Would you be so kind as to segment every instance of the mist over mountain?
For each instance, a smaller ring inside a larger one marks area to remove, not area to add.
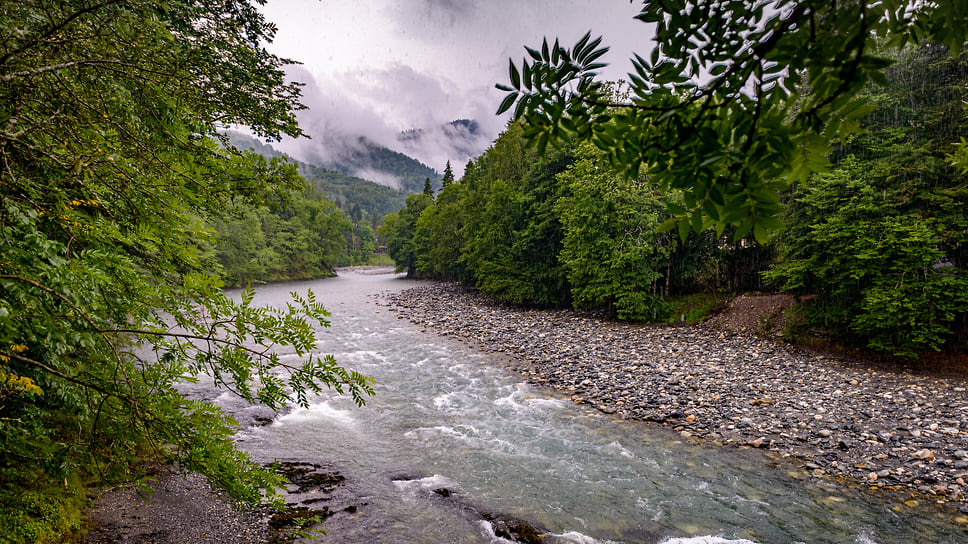
[[[408,191],[390,187],[373,181],[345,174],[338,170],[305,163],[277,150],[272,146],[248,135],[233,131],[227,131],[230,144],[239,149],[252,151],[267,158],[282,158],[296,164],[299,172],[310,186],[347,213],[357,207],[368,215],[375,225],[385,214],[402,208],[409,193],[422,192],[426,176],[420,178],[419,189]],[[398,161],[408,165],[415,169],[423,171],[430,168],[408,158],[410,163],[393,155],[394,151],[388,153],[377,150],[373,153],[377,161],[383,156],[392,164]]]
[[[441,173],[413,158],[372,142],[361,136],[342,140],[335,140],[332,136],[326,140],[331,144],[328,149],[305,146],[301,147],[303,157],[294,157],[289,153],[280,151],[277,146],[264,143],[247,135],[233,131],[228,131],[230,142],[239,149],[252,149],[257,153],[267,157],[287,157],[297,162],[350,177],[358,178],[409,193],[423,192],[425,180],[429,177],[435,190],[440,188]]]
[[[468,119],[459,119],[454,121],[428,129],[412,129],[401,132],[397,139],[403,147],[404,152],[414,157],[429,157],[432,164],[451,161],[452,165],[458,165],[461,172],[467,160],[478,156],[489,147],[492,139],[482,128],[477,121]]]
[[[441,174],[449,160],[457,178],[462,175],[467,160],[483,153],[498,134],[505,128],[506,120],[494,114],[495,103],[486,88],[474,94],[478,99],[455,98],[452,82],[445,82],[401,65],[362,74],[355,72],[315,75],[301,66],[287,66],[287,78],[302,85],[302,101],[306,108],[295,113],[299,124],[308,138],[285,138],[272,146],[298,160],[404,189],[409,181],[396,179],[395,172],[368,168],[374,145],[403,154]],[[420,190],[426,177],[437,178],[436,174],[423,173],[419,176]]]
[[[428,177],[435,188],[440,184],[441,173],[412,157],[377,144],[360,136],[340,143],[338,153],[318,154],[314,160],[304,161],[320,168],[334,171],[347,175],[372,181],[396,189],[411,193],[421,192]]]

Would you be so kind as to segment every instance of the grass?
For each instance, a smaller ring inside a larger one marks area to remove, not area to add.
[[[366,264],[368,266],[395,266],[395,262],[393,260],[389,255],[385,254],[373,253],[369,258]]]
[[[731,297],[725,293],[698,293],[680,297],[676,297],[667,301],[670,307],[667,323],[684,323],[692,325],[704,322],[711,312],[725,303]]]

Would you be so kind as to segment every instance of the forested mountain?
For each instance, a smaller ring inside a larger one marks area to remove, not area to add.
[[[243,150],[251,150],[267,158],[283,158],[296,165],[299,173],[305,178],[311,188],[316,190],[327,200],[333,203],[347,215],[355,213],[362,213],[365,220],[374,228],[381,222],[384,215],[402,208],[409,193],[422,191],[427,176],[420,178],[419,187],[411,191],[396,189],[375,182],[299,161],[252,137],[236,132],[228,133],[231,145]],[[416,172],[419,167],[413,167]],[[436,173],[430,170],[436,178]]]
[[[363,137],[355,137],[349,142],[342,142],[338,153],[315,159],[311,165],[320,170],[329,170],[347,177],[365,180],[410,193],[422,192],[426,178],[430,178],[434,188],[439,189],[441,175],[432,168],[406,155],[376,144]],[[288,156],[253,138],[237,132],[229,132],[230,142],[240,149],[252,149],[257,153],[270,157]]]
[[[209,218],[209,224],[216,233],[212,253],[223,280],[230,286],[243,286],[271,281],[311,278],[332,275],[335,267],[369,263],[376,248],[375,230],[384,215],[403,207],[407,193],[375,183],[302,163],[250,137],[237,133],[229,133],[230,145],[253,153],[266,171],[306,181],[305,187],[277,195],[271,201],[257,204],[234,200],[227,205],[223,216]]]
[[[396,188],[408,193],[422,192],[426,178],[431,180],[432,186],[436,189],[440,187],[440,174],[428,166],[406,155],[376,144],[360,136],[355,143],[336,158],[328,160],[317,166],[339,172],[351,176],[364,176],[371,171],[392,177],[397,184]]]
[[[452,159],[462,161],[478,156],[490,143],[490,139],[482,130],[478,122],[470,119],[458,119],[432,130],[418,129],[413,129],[402,132],[397,139],[404,146],[404,150],[417,156],[424,147],[431,146],[447,154]]]
[[[398,210],[403,207],[409,192],[388,187],[383,185],[296,161],[299,172],[313,189],[317,190],[327,199],[346,212],[351,213],[357,207],[374,227],[379,224],[387,213]]]

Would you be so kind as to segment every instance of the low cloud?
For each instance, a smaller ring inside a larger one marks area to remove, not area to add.
[[[476,93],[459,90],[454,83],[417,72],[406,66],[339,74],[326,80],[318,80],[306,69],[296,66],[289,69],[289,79],[303,83],[303,102],[308,108],[297,113],[301,128],[311,139],[285,140],[273,146],[302,161],[317,164],[338,163],[340,158],[361,150],[361,138],[410,156],[442,173],[448,159],[459,177],[468,158],[474,158],[486,149],[504,126],[504,121],[495,116],[487,88]],[[476,130],[473,134],[465,127],[455,127],[449,124],[456,119],[470,119],[476,121]],[[388,177],[377,172],[360,172],[360,177],[390,185]],[[416,139],[400,139],[405,131],[417,131],[421,136]]]
[[[306,64],[290,69],[291,79],[307,83],[304,102],[311,108],[299,114],[303,128],[314,140],[282,144],[284,151],[307,161],[336,157],[357,145],[360,137],[409,155],[440,171],[449,159],[458,176],[464,170],[466,140],[455,145],[442,127],[457,119],[477,120],[480,129],[471,140],[475,157],[505,128],[507,118],[494,115],[503,95],[493,84],[507,81],[509,56],[517,62],[525,55],[524,45],[539,46],[542,39],[560,37],[563,45],[571,45],[586,32],[605,36],[604,44],[613,47],[603,60],[614,64],[601,71],[607,79],[623,79],[631,66],[628,60],[633,49],[646,56],[651,48],[652,27],[632,18],[642,6],[627,1],[575,0],[491,0],[482,3],[469,0],[360,0],[356,2],[320,2],[316,0],[291,0],[269,3],[263,8],[280,27],[272,51]],[[420,140],[398,140],[400,132],[415,129],[423,131]]]

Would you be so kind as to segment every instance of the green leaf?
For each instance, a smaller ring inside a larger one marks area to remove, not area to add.
[[[509,74],[511,81],[512,87],[519,90],[521,87],[521,83],[520,74],[518,70],[513,61],[509,59]]]
[[[737,228],[733,237],[733,241],[737,242],[741,240],[746,237],[746,236],[754,226],[754,221],[755,221],[753,217],[748,217],[741,222]]]
[[[769,240],[768,232],[767,231],[760,222],[755,222],[753,228],[753,232],[755,240],[760,244],[763,245],[767,244]]]
[[[671,217],[663,222],[656,228],[656,232],[662,233],[670,231],[678,226],[681,222],[680,218],[676,217]]]
[[[502,101],[496,113],[498,115],[502,114],[511,108],[511,107],[517,99],[519,93],[513,92],[505,97]]]

